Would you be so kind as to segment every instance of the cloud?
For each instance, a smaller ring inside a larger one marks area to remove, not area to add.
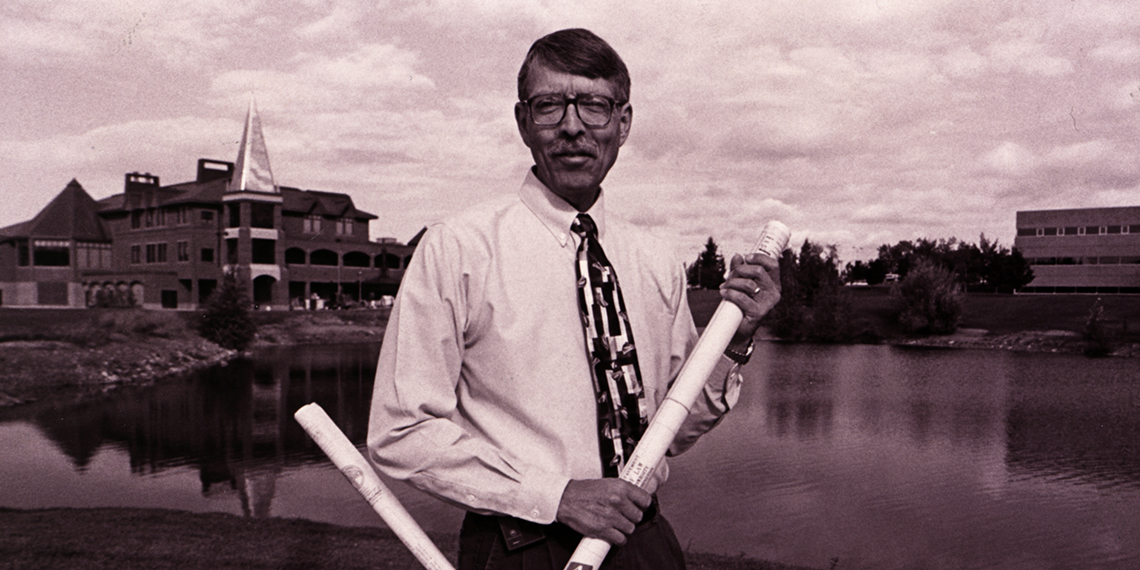
[[[566,3],[526,0],[487,1],[287,0],[272,5],[215,0],[103,2],[14,0],[0,22],[0,75],[13,80],[0,89],[0,150],[7,159],[0,188],[19,189],[19,205],[0,210],[0,226],[27,219],[73,176],[99,196],[118,192],[127,170],[149,170],[172,182],[191,178],[197,157],[232,160],[249,96],[255,94],[279,184],[352,193],[359,207],[381,214],[373,233],[409,237],[426,222],[486,197],[512,191],[531,161],[511,118],[516,70],[532,40],[559,27],[591,27],[619,50],[633,74],[634,130],[606,184],[609,202],[644,226],[654,228],[686,259],[711,235],[731,251],[750,247],[758,224],[774,216],[793,226],[794,236],[857,251],[916,236],[1012,236],[1015,210],[1078,206],[1094,198],[1102,205],[1133,205],[1140,176],[1132,148],[1139,138],[1140,80],[1132,70],[1140,58],[1135,32],[1140,16],[1129,3],[980,4],[955,0],[904,2],[893,0],[693,3],[680,0]]]

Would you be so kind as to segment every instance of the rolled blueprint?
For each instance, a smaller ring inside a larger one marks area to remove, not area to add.
[[[294,414],[295,418],[335,465],[424,567],[429,570],[455,570],[421,528],[379,478],[372,467],[320,406],[314,402],[302,407]]]
[[[619,475],[621,479],[643,488],[663,458],[718,361],[730,343],[743,318],[741,310],[733,302],[721,301],[675,381]],[[607,541],[594,538],[583,538],[564,570],[595,570],[600,567],[611,546]],[[790,230],[782,222],[772,220],[765,226],[753,251],[779,260],[790,236]]]

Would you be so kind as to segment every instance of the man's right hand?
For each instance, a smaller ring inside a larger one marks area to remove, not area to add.
[[[650,493],[628,482],[614,478],[583,480],[571,480],[564,489],[555,519],[587,537],[603,539],[613,545],[622,545],[641,519],[644,511],[653,502]]]

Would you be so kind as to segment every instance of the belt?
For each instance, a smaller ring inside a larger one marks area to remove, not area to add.
[[[546,539],[548,534],[561,535],[574,532],[566,526],[556,522],[549,525],[544,525],[509,516],[489,516],[468,512],[466,516],[469,522],[484,528],[497,526],[505,542],[508,551],[514,551]],[[642,520],[636,525],[635,533],[644,526],[648,525],[655,521],[659,514],[659,507],[657,497],[653,495],[651,505],[644,510]]]

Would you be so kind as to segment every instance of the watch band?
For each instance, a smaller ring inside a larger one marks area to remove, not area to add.
[[[743,352],[735,351],[730,347],[726,347],[724,353],[726,357],[738,364],[741,365],[747,364],[754,349],[754,342],[751,338],[746,348]]]

